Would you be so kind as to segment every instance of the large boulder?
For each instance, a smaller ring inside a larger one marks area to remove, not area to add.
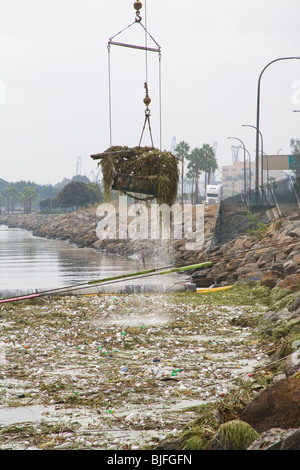
[[[226,267],[228,270],[229,271],[233,271],[237,269],[240,265],[241,263],[241,259],[236,258],[232,258],[227,264]]]
[[[295,238],[300,236],[300,221],[296,221],[286,232],[286,235],[290,237]]]
[[[282,280],[278,282],[277,287],[291,291],[296,291],[300,290],[300,274],[298,273],[294,273],[296,274],[292,274],[288,275]]]
[[[273,428],[260,434],[259,438],[252,443],[246,450],[300,450],[300,429],[294,429],[284,430],[280,428]]]
[[[268,388],[259,393],[253,401],[247,405],[240,415],[240,419],[246,422],[258,432],[263,432],[272,428],[279,428],[284,429],[297,428],[300,420],[300,379],[295,377],[280,380]]]
[[[261,280],[261,284],[267,287],[275,287],[275,286],[283,277],[283,273],[279,272],[281,271],[274,270],[270,269],[272,270],[268,270],[262,273]]]

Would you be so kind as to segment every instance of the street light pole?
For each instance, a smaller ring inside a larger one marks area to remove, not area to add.
[[[249,161],[249,177],[248,190],[250,194],[251,188],[251,157],[249,152],[245,147],[244,150],[245,151],[246,151],[248,155]],[[243,147],[238,146],[240,147],[234,147],[238,149],[240,148],[243,148]]]
[[[263,153],[261,154],[266,156],[267,168],[267,184],[269,184],[269,167],[268,160],[268,156],[265,152],[261,152]]]
[[[260,93],[261,79],[264,72],[270,65],[274,63],[279,61],[286,60],[300,59],[299,55],[292,57],[283,57],[275,59],[268,63],[262,70],[259,76],[257,90],[257,104],[256,127],[256,150],[255,173],[255,190],[258,191],[259,187],[259,136],[260,130],[259,132],[260,124]],[[263,172],[263,157],[261,162],[262,168],[261,173]],[[263,185],[263,180],[262,183]]]
[[[244,192],[246,196],[246,149],[244,144],[242,140],[236,137],[226,137],[229,139],[235,139],[239,141],[241,143],[244,150]]]
[[[251,127],[255,129],[259,133],[261,140],[261,159],[263,159],[263,153],[264,155],[263,148],[263,137],[261,132],[256,126],[252,125],[242,125],[242,127]],[[261,179],[263,185],[263,160],[261,160]]]

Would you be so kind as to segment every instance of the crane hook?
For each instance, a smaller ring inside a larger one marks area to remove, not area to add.
[[[136,17],[135,21],[137,22],[141,22],[142,19],[140,15],[140,10],[142,7],[142,3],[139,1],[135,1],[134,4],[134,8],[136,11]]]
[[[151,100],[148,93],[148,86],[146,82],[144,85],[145,89],[145,93],[146,95],[143,101],[144,101],[144,103],[148,109],[149,104],[150,106]]]

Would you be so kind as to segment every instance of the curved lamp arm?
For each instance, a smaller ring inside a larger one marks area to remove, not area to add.
[[[258,82],[257,93],[257,105],[256,128],[256,160],[255,169],[256,173],[255,182],[255,188],[258,192],[259,184],[259,138],[260,130],[259,132],[260,120],[260,91],[261,79],[264,72],[269,66],[278,61],[300,59],[300,57],[298,56],[293,56],[291,57],[285,57],[277,58],[268,63],[262,70],[259,76]]]

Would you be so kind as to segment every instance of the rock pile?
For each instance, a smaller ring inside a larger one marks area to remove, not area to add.
[[[32,232],[33,235],[46,238],[53,239],[65,240],[76,245],[81,248],[87,247],[104,252],[121,255],[125,257],[136,255],[140,256],[142,252],[143,257],[151,263],[152,258],[159,258],[163,265],[171,260],[175,259],[177,263],[193,263],[196,258],[202,255],[209,246],[214,227],[218,206],[211,206],[205,209],[205,247],[197,252],[185,249],[186,239],[173,241],[163,240],[153,240],[150,235],[148,239],[135,240],[132,244],[132,240],[119,238],[118,231],[118,209],[116,205],[117,228],[116,237],[112,239],[101,239],[97,236],[96,229],[99,219],[96,214],[96,208],[86,209],[60,214],[45,214],[41,213],[27,214],[8,214],[0,216],[0,224],[6,225],[13,228],[20,228]]]
[[[91,246],[97,241],[96,232],[96,223],[95,210],[86,210],[82,211],[70,212],[63,214],[44,214],[40,213],[28,214],[9,214],[0,216],[0,223],[13,228],[20,228],[32,232],[33,235],[53,239],[67,240],[81,247],[87,247]]]
[[[6,225],[12,228],[19,228],[29,231],[35,236],[43,237],[51,239],[65,240],[76,245],[80,248],[90,248],[107,253],[120,255],[126,257],[143,254],[144,258],[150,258],[155,253],[159,252],[160,248],[165,249],[164,245],[162,246],[154,240],[144,240],[133,243],[128,239],[119,239],[117,234],[116,238],[112,239],[99,239],[96,232],[97,224],[99,220],[96,215],[96,209],[93,208],[60,214],[44,214],[40,213],[30,214],[10,214],[0,216],[0,224]]]
[[[270,287],[279,287],[290,290],[294,290],[300,286],[300,213],[297,212],[283,220],[276,219],[270,223],[263,235],[244,235],[209,252],[209,245],[204,246],[202,252],[198,254],[195,261],[206,260],[213,260],[213,266],[205,271],[197,271],[192,274],[193,282],[199,287],[206,287],[212,285],[228,285],[236,283],[259,281],[264,285]],[[181,261],[188,257],[185,252],[181,257]]]

